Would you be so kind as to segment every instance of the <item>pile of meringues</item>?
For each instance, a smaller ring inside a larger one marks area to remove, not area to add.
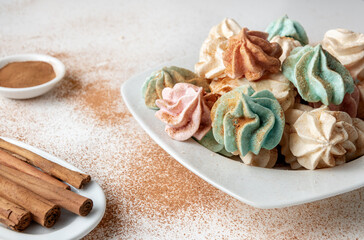
[[[255,31],[240,27],[233,19],[226,18],[219,24],[211,29],[207,38],[202,44],[199,61],[195,66],[195,72],[175,66],[165,67],[149,76],[143,86],[143,96],[147,107],[157,110],[156,117],[166,124],[165,131],[172,138],[179,141],[184,141],[192,137],[212,151],[228,156],[238,155],[245,164],[262,167],[275,167],[279,153],[284,157],[284,161],[294,169],[304,168],[311,169],[332,167],[355,159],[364,154],[364,86],[364,34],[341,29],[327,31],[321,43],[317,44],[310,44],[305,29],[297,22],[284,16],[269,24],[265,32]]]

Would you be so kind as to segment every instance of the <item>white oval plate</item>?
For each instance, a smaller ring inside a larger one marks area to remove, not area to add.
[[[38,240],[61,239],[80,239],[93,230],[100,222],[105,212],[106,206],[106,201],[104,193],[101,187],[93,180],[82,189],[77,189],[71,186],[72,191],[89,198],[93,200],[93,208],[87,217],[82,217],[72,213],[62,208],[60,218],[52,228],[45,228],[33,222],[24,232],[19,233],[6,228],[0,224],[0,239],[5,240],[11,240],[15,239],[22,240]],[[57,163],[63,166],[76,171],[83,172],[70,164],[60,159],[34,147],[28,145],[24,143],[14,140],[8,138],[2,137],[2,139],[29,150],[36,153],[49,160]]]
[[[308,170],[290,170],[268,169],[248,166],[220,155],[213,153],[199,144],[195,141],[191,139],[184,142],[175,141],[168,137],[164,130],[164,124],[154,117],[155,111],[147,108],[142,97],[142,86],[145,80],[152,72],[160,69],[165,66],[175,66],[184,67],[188,69],[194,69],[193,64],[198,60],[193,57],[188,57],[179,60],[173,61],[151,69],[133,77],[123,84],[121,91],[124,101],[136,120],[149,135],[166,151],[173,157],[188,169],[209,183],[221,190],[245,203],[258,208],[280,208],[314,201],[326,198],[347,192],[364,186],[364,157],[355,160],[337,167],[312,171]]]

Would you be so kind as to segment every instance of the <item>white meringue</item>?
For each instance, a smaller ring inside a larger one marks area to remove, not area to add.
[[[203,43],[200,52],[199,62],[195,66],[195,72],[201,77],[210,79],[219,78],[226,76],[224,72],[225,71],[225,67],[222,56],[228,45],[228,39],[232,36],[236,35],[240,32],[241,28],[238,23],[234,20],[229,18],[225,18],[221,23],[215,26],[211,29],[207,38]]]
[[[323,48],[333,55],[335,57],[347,68],[354,79],[364,80],[364,34],[360,33],[356,33],[346,29],[334,29],[326,32],[322,43]]]
[[[276,36],[274,36],[270,42],[275,42],[279,44],[281,46],[282,50],[282,54],[279,59],[280,59],[281,63],[289,56],[291,51],[296,47],[302,46],[300,42],[290,37],[282,37],[278,35]]]
[[[353,141],[355,142],[358,136],[356,131],[352,126],[352,121],[349,115],[344,112],[339,112],[327,111],[325,107],[303,113],[292,126],[291,130],[289,147],[293,155],[296,156],[299,164],[308,169],[312,169],[329,167],[333,167],[346,162],[346,153],[354,152],[356,149]]]

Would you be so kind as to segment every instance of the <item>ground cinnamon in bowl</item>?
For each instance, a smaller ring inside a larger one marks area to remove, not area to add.
[[[13,62],[6,65],[0,69],[0,87],[15,88],[24,88],[31,87],[43,84],[55,78],[56,76],[55,72],[51,64],[41,61],[26,61],[22,62]]]

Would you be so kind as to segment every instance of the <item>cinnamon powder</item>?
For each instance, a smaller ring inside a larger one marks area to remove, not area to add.
[[[10,88],[22,88],[31,87],[43,84],[55,78],[56,75],[54,71],[52,66],[48,63],[40,61],[26,61],[24,62],[16,62],[10,63],[0,69],[0,86]]]

